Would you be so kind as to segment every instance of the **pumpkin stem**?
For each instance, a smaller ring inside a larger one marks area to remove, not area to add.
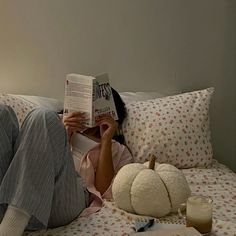
[[[154,155],[150,158],[149,163],[149,169],[150,169],[154,170],[155,168],[155,163],[156,157]]]

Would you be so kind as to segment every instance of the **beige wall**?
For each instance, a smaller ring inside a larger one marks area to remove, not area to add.
[[[103,72],[109,72],[112,85],[119,90],[143,90],[147,91],[154,90],[160,91],[171,89],[191,90],[213,86],[217,89],[213,100],[211,116],[215,157],[227,164],[236,170],[236,134],[235,115],[236,99],[234,91],[236,87],[236,44],[236,0],[230,0],[0,0],[0,73],[1,91],[49,96],[63,99],[64,81],[65,75],[70,72],[74,72],[86,74],[95,74]]]

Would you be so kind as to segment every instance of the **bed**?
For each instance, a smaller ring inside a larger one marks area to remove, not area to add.
[[[207,195],[212,197],[214,202],[213,221],[213,229],[211,235],[221,236],[226,235],[236,236],[236,174],[227,167],[212,159],[212,154],[208,114],[210,102],[210,98],[213,92],[212,87],[205,90],[166,97],[167,94],[153,93],[121,93],[122,97],[128,105],[128,117],[123,128],[124,133],[128,145],[135,157],[135,161],[140,162],[145,162],[153,152],[158,156],[160,162],[167,162],[176,166],[181,169],[186,178],[191,189],[192,193]],[[134,225],[136,221],[147,221],[149,217],[132,214],[117,208],[115,202],[111,201],[105,201],[102,210],[87,217],[79,217],[67,226],[35,232],[25,232],[24,235],[32,236],[43,235],[47,236],[98,235],[131,235],[135,233]],[[0,103],[11,105],[15,110],[17,114],[19,122],[21,123],[26,113],[35,107],[40,106],[51,106],[47,108],[57,111],[61,110],[61,103],[54,99],[43,98],[4,94],[0,94]],[[156,223],[176,224],[183,225],[185,221],[174,214],[172,214],[155,220]],[[176,126],[176,119],[185,126]],[[181,114],[181,122],[176,118],[176,114]],[[154,123],[163,128],[155,130]],[[190,138],[189,130],[196,132]],[[158,150],[154,144],[153,138],[158,145]],[[158,122],[153,118],[158,117]],[[144,140],[144,135],[149,137]],[[189,117],[189,111],[193,109]],[[157,136],[162,138],[157,139]]]

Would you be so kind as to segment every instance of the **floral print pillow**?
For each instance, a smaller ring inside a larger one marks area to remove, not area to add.
[[[157,161],[161,163],[168,163],[174,165],[179,168],[202,167],[208,167],[212,162],[212,156],[213,154],[211,142],[211,136],[209,122],[209,108],[211,97],[214,91],[214,88],[209,88],[203,90],[185,93],[173,96],[164,97],[151,100],[134,102],[127,104],[128,115],[123,125],[123,130],[127,146],[129,147],[134,157],[135,161],[143,163],[153,155],[157,156]]]
[[[8,105],[8,106],[12,107],[15,112],[16,115],[18,119],[19,125],[21,125],[23,121],[26,114],[36,107],[36,105],[35,104],[20,98],[16,97],[12,95],[6,94],[0,94],[0,104]]]

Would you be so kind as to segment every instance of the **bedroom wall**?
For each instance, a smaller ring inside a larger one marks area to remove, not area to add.
[[[152,91],[179,90],[186,91],[214,86],[216,90],[212,103],[211,117],[214,151],[215,157],[236,171],[236,134],[235,115],[236,99],[235,95],[236,81],[236,43],[236,1],[232,0],[101,0],[23,0],[19,1],[11,0],[0,0],[0,91],[48,96],[63,99],[64,81],[66,73],[75,72],[85,74],[95,74],[103,72],[109,72],[112,85],[120,91]]]

